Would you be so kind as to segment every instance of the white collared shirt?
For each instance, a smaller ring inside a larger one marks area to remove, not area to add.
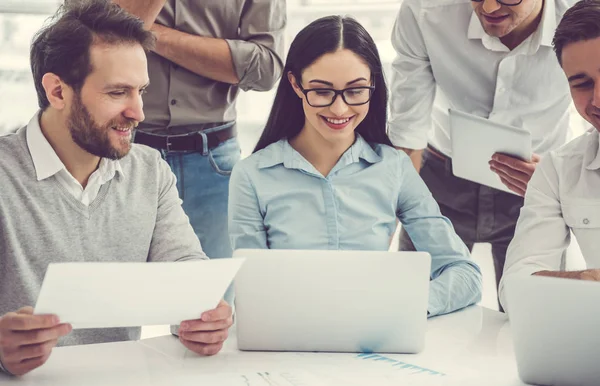
[[[593,129],[559,149],[551,152],[539,163],[533,176],[528,185],[524,203],[517,225],[515,235],[507,252],[503,278],[499,290],[500,298],[505,306],[504,289],[504,281],[514,275],[529,275],[543,270],[558,271],[562,269],[563,256],[570,243],[572,231],[577,240],[587,268],[600,268],[600,136],[597,130]]]
[[[101,159],[98,169],[92,173],[85,188],[71,175],[50,144],[42,132],[39,122],[40,111],[28,123],[26,135],[27,143],[34,165],[38,181],[44,180],[55,175],[61,186],[65,189],[79,201],[86,206],[89,206],[97,196],[101,186],[110,181],[115,176],[117,171],[122,174],[121,166],[118,160],[112,160],[105,158]]]
[[[487,35],[468,0],[405,0],[401,6],[392,35],[392,42],[397,54],[393,64],[393,76],[391,88],[391,111],[388,134],[394,145],[414,149],[422,149],[429,143],[443,153],[451,157],[451,137],[448,114],[450,108],[483,117],[501,123],[524,128],[532,134],[532,151],[543,154],[562,145],[571,138],[569,126],[569,108],[571,101],[568,85],[552,48],[552,38],[558,22],[573,0],[545,0],[542,19],[537,30],[511,52],[498,38]]]

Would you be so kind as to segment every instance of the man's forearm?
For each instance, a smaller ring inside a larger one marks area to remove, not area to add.
[[[410,158],[417,172],[421,172],[420,171],[422,164],[422,157],[423,149],[415,150],[417,149],[410,149],[402,147],[397,147],[396,145],[396,149],[404,151]]]
[[[154,23],[160,12],[167,0],[113,0],[113,2],[119,5],[124,9],[143,20],[145,29],[150,29]]]
[[[218,81],[231,84],[235,84],[239,83],[239,79],[233,65],[232,55],[227,42],[223,39],[205,37],[189,34],[166,27],[158,24],[154,24],[152,30],[155,34],[157,38],[156,47],[154,51],[159,55],[196,74]]]

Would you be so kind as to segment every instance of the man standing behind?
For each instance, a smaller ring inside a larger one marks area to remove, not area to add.
[[[205,251],[210,258],[232,257],[227,228],[227,210],[229,174],[240,157],[240,148],[236,138],[236,113],[235,102],[240,89],[266,91],[272,88],[281,75],[282,65],[284,29],[286,23],[286,0],[113,0],[125,9],[140,17],[157,38],[156,48],[148,55],[150,85],[144,98],[146,119],[137,129],[135,141],[160,150],[177,177],[179,193],[183,201],[183,207]]]
[[[568,7],[567,0],[431,0],[404,0],[393,31],[392,40],[397,56],[393,64],[394,76],[392,87],[391,112],[389,135],[394,145],[407,151],[440,206],[441,212],[451,220],[458,234],[471,250],[475,242],[491,242],[496,274],[496,285],[500,281],[508,245],[512,238],[528,182],[541,155],[565,143],[570,137],[568,108],[570,103],[568,86],[554,57],[551,44],[556,25]],[[451,169],[451,139],[448,108],[487,118],[493,121],[523,128],[531,132],[533,153],[529,163],[501,154],[495,154],[489,166],[515,195],[452,176]],[[412,249],[412,244],[407,234],[401,232],[400,249]]]

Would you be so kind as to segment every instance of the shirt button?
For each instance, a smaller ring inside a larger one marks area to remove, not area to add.
[[[588,225],[590,222],[588,218],[584,218],[583,220],[583,224]]]
[[[170,102],[171,105],[176,105],[177,101],[176,99],[172,99]]]

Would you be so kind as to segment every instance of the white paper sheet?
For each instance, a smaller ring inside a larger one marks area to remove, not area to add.
[[[94,262],[49,264],[35,308],[35,314],[57,314],[62,322],[71,323],[74,328],[101,328],[169,324],[177,324],[185,320],[198,319],[203,312],[216,307],[245,259],[226,259],[182,262],[130,263],[100,263]]]

